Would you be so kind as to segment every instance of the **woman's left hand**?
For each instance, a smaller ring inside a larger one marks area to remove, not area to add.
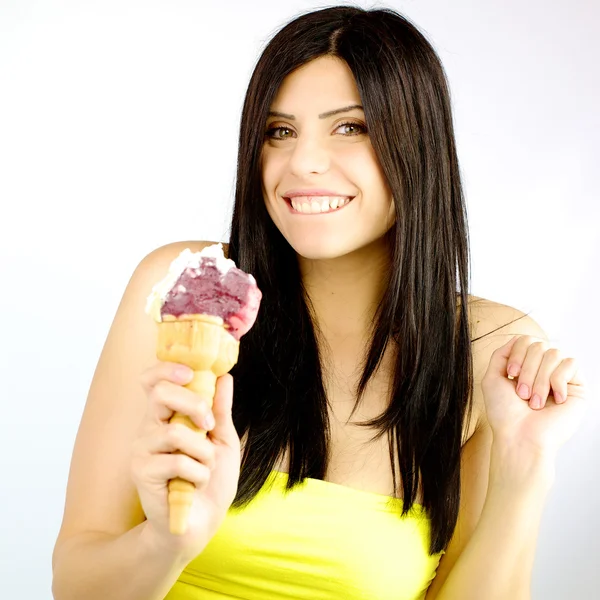
[[[542,453],[555,453],[561,445],[571,437],[582,420],[586,409],[586,385],[576,360],[572,358],[563,358],[559,350],[551,347],[549,343],[531,336],[516,336],[503,346],[494,351],[481,385],[486,408],[487,418],[495,438],[505,443],[524,445]]]

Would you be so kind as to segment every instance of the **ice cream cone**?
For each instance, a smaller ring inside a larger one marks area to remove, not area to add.
[[[236,267],[235,262],[224,255],[223,247],[221,243],[204,247],[200,252],[192,252],[187,247],[173,260],[165,277],[156,283],[146,301],[146,311],[159,324],[157,354],[159,360],[185,364],[195,372],[192,381],[186,386],[212,405],[215,393],[217,378],[231,370],[238,360],[240,338],[247,333],[256,321],[262,294],[253,276]],[[186,533],[195,488],[193,484],[180,479],[169,481],[170,531],[175,534]],[[176,413],[169,422],[180,422],[206,436],[187,416]]]
[[[230,371],[238,360],[239,342],[225,329],[223,318],[211,315],[195,314],[177,316],[165,315],[159,324],[157,354],[159,360],[184,364],[194,371],[193,379],[186,387],[199,395],[212,406],[215,394],[217,378]],[[168,498],[170,513],[170,530],[172,534],[181,535],[186,532],[195,486],[191,483],[179,478],[170,481]],[[186,415],[175,413],[170,421],[184,424],[194,430],[206,435],[205,431],[200,430]]]

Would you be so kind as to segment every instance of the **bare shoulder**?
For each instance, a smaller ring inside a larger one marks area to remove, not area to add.
[[[481,388],[481,381],[486,372],[493,352],[511,339],[514,335],[527,335],[547,340],[547,335],[536,321],[530,316],[517,308],[481,297],[469,296],[469,307],[468,311],[470,324],[473,359],[473,382],[474,386],[473,395],[473,422],[479,426],[485,424],[485,413]]]
[[[503,336],[513,336],[518,334],[527,335],[534,335],[545,338],[545,334],[539,325],[529,316],[517,308],[488,299],[475,296],[469,296],[469,312],[472,334],[472,341],[474,342],[493,333]]]
[[[145,272],[149,269],[153,270],[156,269],[160,270],[169,265],[181,252],[187,248],[194,252],[200,251],[206,247],[220,242],[207,241],[179,241],[173,242],[157,248],[149,253],[140,263],[137,269],[141,269]],[[224,255],[228,257],[228,243],[221,242],[222,243]]]
[[[152,251],[140,261],[129,280],[109,330],[92,379],[78,431],[71,461],[62,526],[55,547],[55,555],[64,540],[92,532],[110,535],[120,535],[145,519],[130,473],[130,451],[141,421],[146,411],[147,399],[141,385],[141,374],[156,362],[156,324],[145,312],[146,299],[155,283],[164,277],[172,260],[186,247],[196,252],[213,242],[189,241],[168,244]]]

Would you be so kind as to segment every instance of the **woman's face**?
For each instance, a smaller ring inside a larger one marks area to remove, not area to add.
[[[394,223],[395,215],[391,193],[371,145],[358,91],[352,73],[344,61],[332,57],[321,57],[305,65],[289,75],[282,84],[270,108],[262,154],[262,176],[263,194],[268,212],[280,232],[299,255],[311,259],[335,258],[357,250],[381,238]]]

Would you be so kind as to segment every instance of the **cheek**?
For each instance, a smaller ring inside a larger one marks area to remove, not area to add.
[[[268,189],[277,183],[278,176],[282,169],[282,157],[276,153],[270,152],[267,150],[263,150],[261,161],[261,173],[264,187]]]
[[[278,218],[274,207],[275,199],[274,201],[275,190],[279,184],[280,179],[277,174],[279,170],[272,154],[262,151],[260,167],[261,179],[261,184],[263,199],[265,205],[268,213],[272,220],[277,226]]]
[[[344,170],[348,179],[352,181],[369,197],[379,200],[378,204],[385,203],[386,207],[391,200],[391,192],[379,163],[372,147],[363,147],[358,151],[348,151],[339,155],[340,163]]]

